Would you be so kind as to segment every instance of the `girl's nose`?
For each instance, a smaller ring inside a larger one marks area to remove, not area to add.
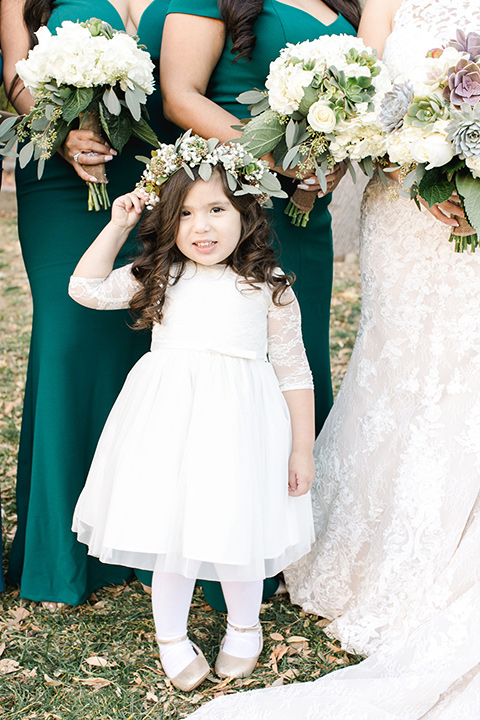
[[[210,227],[208,217],[206,214],[200,213],[195,218],[195,232],[199,233],[203,233],[208,231]]]

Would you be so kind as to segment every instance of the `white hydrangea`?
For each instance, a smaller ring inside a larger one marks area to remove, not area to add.
[[[330,150],[336,163],[348,158],[353,161],[359,161],[367,157],[375,158],[382,157],[386,151],[386,138],[375,112],[365,112],[345,123],[339,123],[335,130],[335,138],[330,145]]]
[[[58,85],[68,85],[76,87],[112,86],[119,83],[122,90],[138,86],[147,94],[151,94],[154,88],[152,72],[154,67],[149,54],[138,47],[136,41],[125,33],[117,32],[111,40],[103,36],[92,37],[88,29],[70,21],[64,21],[54,36],[47,27],[43,26],[37,31],[38,44],[29,52],[28,57],[16,63],[16,71],[28,89],[37,97],[42,91],[44,86],[53,81]]]

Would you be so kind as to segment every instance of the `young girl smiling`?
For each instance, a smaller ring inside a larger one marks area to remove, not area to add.
[[[191,643],[186,634],[188,614],[196,579],[220,580],[228,608],[227,630],[214,668],[220,677],[244,677],[253,671],[263,645],[259,615],[264,577],[274,575],[309,550],[313,534],[309,491],[314,476],[313,451],[314,433],[312,380],[301,336],[299,309],[288,277],[278,268],[270,242],[268,223],[258,200],[281,191],[274,175],[236,144],[215,147],[215,142],[187,136],[173,146],[163,146],[156,151],[139,188],[113,202],[112,219],[79,261],[68,291],[77,302],[96,309],[132,308],[139,328],[152,327],[152,349],[133,368],[108,419],[75,513],[73,528],[92,554],[107,563],[118,563],[153,570],[152,602],[161,662],[174,686],[189,691],[201,683],[210,669],[200,649]],[[145,252],[132,264],[113,270],[114,259],[140,218],[146,203],[151,208],[139,231]]]

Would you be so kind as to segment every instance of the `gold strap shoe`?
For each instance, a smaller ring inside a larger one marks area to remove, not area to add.
[[[250,633],[254,632],[260,635],[260,645],[258,653],[254,657],[248,658],[241,658],[230,655],[222,651],[226,640],[226,636],[223,638],[220,649],[215,665],[215,672],[219,678],[230,678],[228,677],[241,678],[246,677],[252,673],[256,666],[259,657],[263,648],[263,636],[260,622],[252,628],[241,628],[233,625],[227,621],[227,624],[236,631],[242,633]]]
[[[163,667],[165,673],[172,684],[178,689],[184,692],[190,692],[200,685],[210,672],[210,668],[204,654],[196,644],[190,641],[193,648],[198,656],[191,662],[179,673],[174,677],[170,677]],[[156,639],[160,651],[162,645],[167,645],[181,642],[187,639],[187,635],[170,640],[160,640],[157,636]]]

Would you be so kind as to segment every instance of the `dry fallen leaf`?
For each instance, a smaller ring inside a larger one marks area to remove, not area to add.
[[[2,656],[5,650],[6,645],[5,642],[1,642],[3,643],[0,643],[0,657]]]
[[[283,641],[284,639],[283,635],[279,633],[275,632],[270,634],[270,638],[275,641]]]
[[[146,695],[146,700],[154,703],[158,703],[158,697],[152,691],[148,691]]]
[[[104,678],[88,678],[84,679],[80,679],[79,682],[83,684],[93,688],[95,690],[99,690],[111,684],[111,681]]]
[[[86,659],[86,663],[91,666],[96,667],[113,667],[117,665],[117,663],[113,661],[110,661],[106,658],[99,656],[91,656],[90,658]]]
[[[12,659],[5,658],[0,661],[0,675],[4,675],[16,672],[21,669],[20,663]]]
[[[50,677],[45,673],[44,672],[44,676],[45,684],[49,686],[56,687],[60,686],[63,684],[61,682]]]

